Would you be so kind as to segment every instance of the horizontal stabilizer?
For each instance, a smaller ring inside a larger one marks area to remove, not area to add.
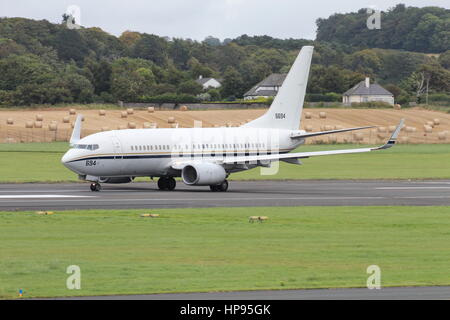
[[[297,139],[313,137],[323,135],[338,133],[353,131],[366,129],[370,128],[374,128],[376,126],[366,126],[362,127],[350,128],[345,129],[341,129],[325,131],[308,133],[293,133],[291,136],[292,139]]]

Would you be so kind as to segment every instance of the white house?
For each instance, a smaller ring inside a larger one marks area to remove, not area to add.
[[[343,94],[343,103],[346,105],[351,105],[351,103],[358,103],[375,101],[379,101],[388,103],[394,106],[394,98],[393,94],[376,83],[370,83],[370,78],[366,77],[366,79],[360,82],[352,88],[347,91]]]
[[[287,75],[288,74],[272,74],[260,82],[244,94],[244,100],[248,100],[260,98],[264,98],[275,97],[279,89],[282,85]]]
[[[202,78],[204,77],[200,75],[201,76],[195,81],[203,86],[203,89],[213,88],[217,88],[221,87],[221,84],[217,79],[213,78]]]

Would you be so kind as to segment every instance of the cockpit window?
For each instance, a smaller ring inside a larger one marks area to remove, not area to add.
[[[100,147],[99,146],[98,144],[88,144],[90,145],[84,144],[76,144],[72,146],[74,147],[72,148],[77,149],[83,149],[92,150],[96,150]]]

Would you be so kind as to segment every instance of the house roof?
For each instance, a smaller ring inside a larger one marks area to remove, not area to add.
[[[202,85],[208,82],[208,81],[213,79],[214,80],[218,81],[220,84],[220,81],[214,78],[203,78],[199,79],[196,79],[196,82]]]
[[[280,87],[283,83],[287,75],[288,74],[271,74],[266,78],[253,87],[243,95],[246,96],[275,96],[278,92],[274,90],[259,90],[257,93],[256,90],[260,87]]]
[[[368,88],[365,85],[365,81],[363,80],[353,87],[345,92],[343,95],[347,96],[354,95],[387,95],[392,96],[393,94],[376,83],[371,83]]]

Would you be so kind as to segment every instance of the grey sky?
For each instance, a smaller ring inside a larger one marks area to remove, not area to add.
[[[320,17],[325,18],[336,12],[342,13],[355,11],[364,7],[374,6],[379,9],[385,10],[400,2],[408,5],[421,7],[430,5],[450,8],[450,0],[401,0],[397,1],[379,0],[358,1],[344,0],[319,0],[311,1],[289,0],[133,0],[49,0],[42,1],[31,0],[1,0],[0,7],[0,17],[23,17],[37,19],[46,19],[52,22],[61,22],[61,16],[70,5],[77,5],[81,10],[81,25],[88,27],[97,26],[110,33],[120,35],[123,31],[128,30],[151,33],[164,36],[189,38],[201,40],[210,35],[221,38],[234,38],[245,33],[251,35],[268,35],[280,38],[305,38],[314,39],[316,29],[315,20]]]

